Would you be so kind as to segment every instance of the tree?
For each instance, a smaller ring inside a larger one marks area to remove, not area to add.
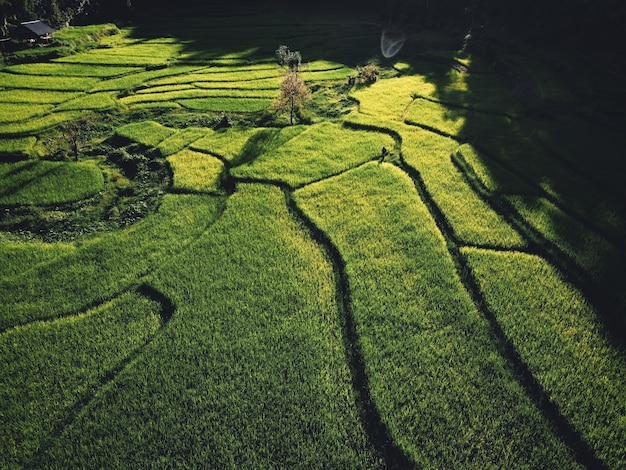
[[[62,133],[67,141],[70,145],[76,161],[79,161],[79,150],[81,145],[88,140],[97,121],[97,116],[93,113],[85,113],[77,120],[70,121],[61,126]]]
[[[286,45],[282,45],[276,50],[276,54],[280,65],[288,67],[290,72],[298,73],[301,62],[301,55],[299,51],[291,51]]]
[[[280,86],[280,93],[273,104],[273,108],[281,113],[288,109],[290,113],[290,122],[292,126],[295,111],[300,109],[305,103],[311,99],[311,93],[302,79],[298,76],[297,71],[289,71],[282,80]]]

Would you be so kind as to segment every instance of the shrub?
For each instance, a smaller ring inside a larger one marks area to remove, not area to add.
[[[375,64],[370,62],[364,66],[357,66],[357,76],[356,81],[360,84],[368,84],[373,83],[377,81],[379,77],[379,72],[378,68]]]

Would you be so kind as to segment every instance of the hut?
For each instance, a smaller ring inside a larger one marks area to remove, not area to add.
[[[40,20],[35,20],[33,21],[23,22],[17,27],[13,33],[13,38],[25,40],[31,43],[45,43],[49,42],[55,30]]]

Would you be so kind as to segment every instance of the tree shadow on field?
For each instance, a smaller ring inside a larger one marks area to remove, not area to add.
[[[292,50],[301,51],[304,62],[323,59],[351,66],[362,63],[377,53],[379,37],[377,28],[367,21],[367,16],[358,17],[353,10],[350,15],[342,15],[340,9],[335,8],[330,11],[321,8],[317,9],[310,6],[277,5],[269,3],[243,7],[234,5],[193,6],[193,8],[156,11],[152,16],[139,18],[133,28],[131,38],[143,39],[158,38],[175,38],[184,43],[183,58],[179,63],[209,63],[213,61],[223,61],[226,65],[230,60],[233,64],[264,61],[275,62],[275,50],[284,43]]]
[[[459,144],[470,143],[477,151],[478,161],[464,161],[462,151],[451,158],[473,188],[508,220],[529,241],[530,249],[545,258],[559,269],[566,279],[577,287],[597,309],[607,337],[616,344],[626,345],[626,272],[623,268],[626,261],[626,206],[620,178],[608,179],[606,165],[610,165],[617,174],[623,174],[626,165],[619,159],[622,137],[607,125],[602,130],[603,164],[589,164],[595,160],[591,145],[576,145],[586,131],[603,127],[595,113],[592,120],[582,103],[563,105],[541,95],[540,86],[524,68],[510,61],[506,49],[481,47],[473,53],[435,52],[439,55],[436,60],[420,51],[407,59],[410,73],[421,75],[437,89],[429,98],[443,105],[439,123],[406,123],[421,125],[430,130],[449,129],[448,123],[453,124],[454,132],[440,132],[457,140]],[[477,165],[490,176],[492,188],[486,188],[473,171]],[[566,132],[574,119],[582,133]],[[468,66],[468,72],[458,71],[459,60]]]

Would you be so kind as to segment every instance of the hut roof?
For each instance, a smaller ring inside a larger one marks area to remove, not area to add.
[[[18,36],[30,37],[37,38],[51,34],[56,31],[46,24],[39,20],[33,20],[35,21],[22,22],[15,35]]]

